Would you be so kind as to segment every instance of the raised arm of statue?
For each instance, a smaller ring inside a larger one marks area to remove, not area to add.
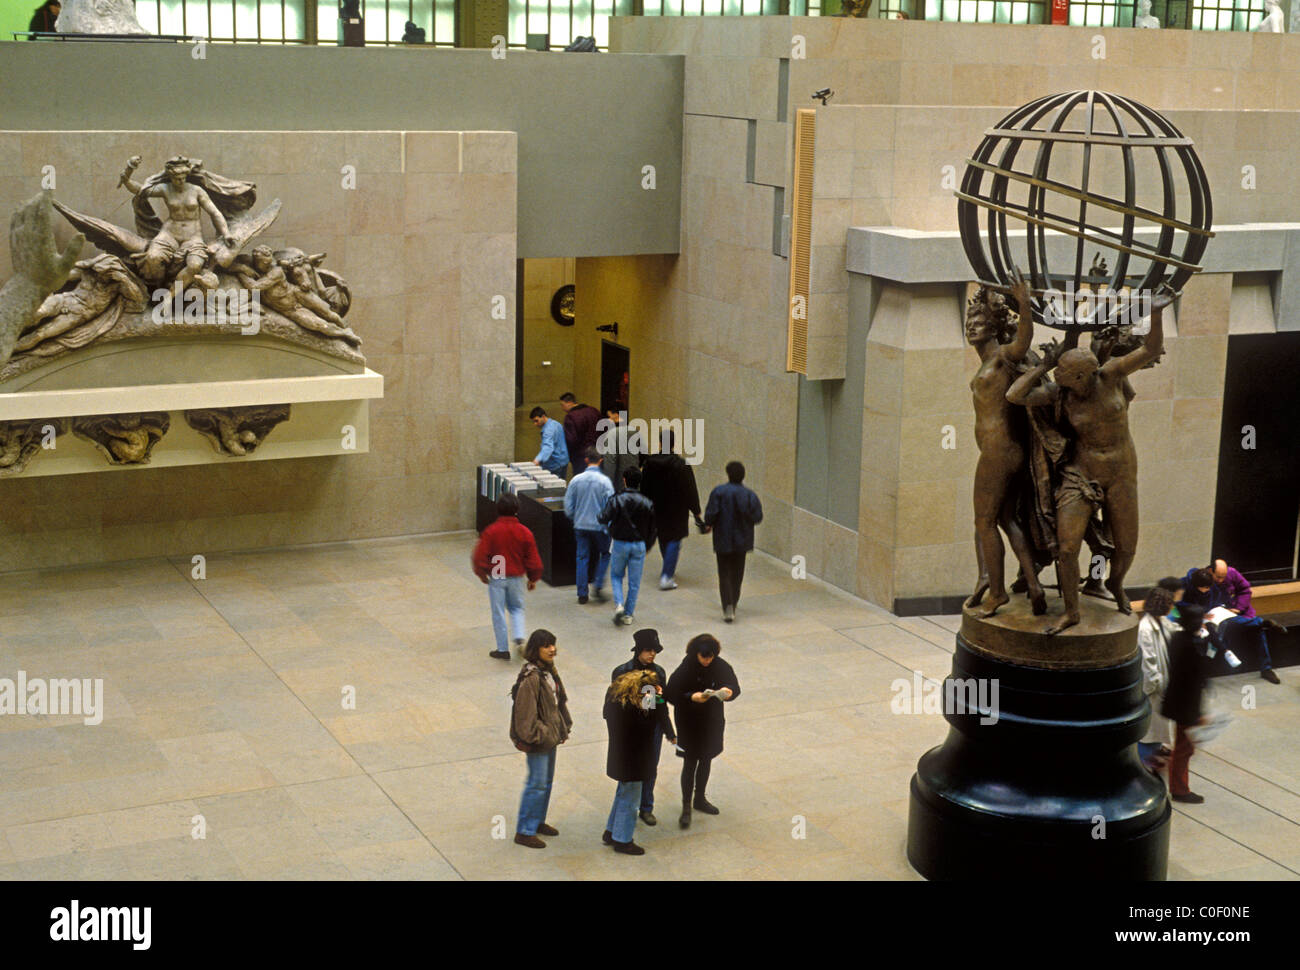
[[[0,290],[0,367],[11,357],[19,333],[31,322],[37,309],[46,297],[65,283],[79,255],[85,240],[81,233],[74,236],[62,253],[57,251],[52,228],[52,197],[48,191],[31,199],[15,212],[10,223],[10,251],[15,274]]]
[[[1055,384],[1042,380],[1055,364],[1055,360],[1049,357],[1016,379],[1006,393],[1006,399],[1011,403],[1029,407],[1051,404],[1056,400],[1059,390]]]
[[[1033,332],[1033,322],[1028,283],[1024,279],[1018,268],[1012,265],[1013,282],[1012,295],[1016,298],[1018,318],[1016,334],[1012,341],[1003,348],[1003,358],[1009,362],[1017,363],[1025,358],[1030,348]]]
[[[131,177],[141,161],[141,156],[131,156],[119,178],[119,186],[124,186],[133,195],[138,195],[143,188],[142,184],[134,181]]]
[[[1163,309],[1171,304],[1177,295],[1167,284],[1162,284],[1152,298],[1152,311],[1150,319],[1150,329],[1141,347],[1119,357],[1113,357],[1104,364],[1101,369],[1103,374],[1127,376],[1159,359],[1163,349]]]

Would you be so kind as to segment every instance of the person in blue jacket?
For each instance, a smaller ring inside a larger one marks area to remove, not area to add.
[[[754,547],[754,526],[763,520],[761,501],[753,491],[742,484],[746,470],[741,462],[733,461],[726,464],[727,483],[715,487],[710,494],[704,516],[705,532],[712,532],[714,550],[717,561],[720,595],[725,622],[733,622],[743,580],[746,554]]]
[[[533,459],[534,463],[563,478],[569,461],[569,456],[565,440],[563,427],[559,422],[549,418],[543,408],[536,406],[530,413],[530,420],[541,431],[541,448],[537,456]]]

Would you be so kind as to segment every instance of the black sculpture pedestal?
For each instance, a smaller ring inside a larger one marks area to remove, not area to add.
[[[911,782],[907,854],[915,870],[932,880],[1163,880],[1167,870],[1170,806],[1164,782],[1141,765],[1135,745],[1146,731],[1151,707],[1143,694],[1140,656],[1136,646],[1136,619],[1117,612],[1113,603],[1082,598],[1083,623],[1051,638],[1040,634],[1049,618],[1032,616],[1022,596],[987,620],[965,609],[950,677],[944,683],[944,714],[951,726],[946,742],[922,756]]]

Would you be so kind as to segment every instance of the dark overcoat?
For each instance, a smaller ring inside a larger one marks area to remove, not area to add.
[[[665,542],[681,540],[689,534],[689,514],[701,515],[698,491],[693,471],[681,456],[669,453],[651,455],[646,458],[642,468],[643,476],[641,490],[653,503],[659,538]]]
[[[652,763],[655,716],[636,705],[627,705],[611,700],[607,697],[603,712],[608,734],[607,763],[607,776],[619,782],[644,781],[649,775]]]
[[[670,677],[665,694],[674,711],[674,718],[680,745],[691,758],[714,758],[722,752],[725,727],[724,704],[735,700],[740,694],[740,687],[733,668],[718,655],[708,667],[701,665],[696,657],[688,655]],[[695,692],[728,687],[733,694],[728,702],[712,699],[702,704],[691,701],[691,695]]]

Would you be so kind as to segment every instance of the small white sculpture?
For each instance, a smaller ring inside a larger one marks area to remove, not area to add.
[[[1136,17],[1134,26],[1138,28],[1157,29],[1161,29],[1161,24],[1158,18],[1151,15],[1151,4],[1150,0],[1139,0],[1138,5],[1138,12]]]
[[[56,32],[67,33],[136,35],[146,35],[150,32],[139,24],[131,0],[66,0],[55,25]]]
[[[1284,32],[1284,19],[1279,0],[1265,0],[1266,13],[1264,19],[1255,27],[1253,31],[1279,33]]]

